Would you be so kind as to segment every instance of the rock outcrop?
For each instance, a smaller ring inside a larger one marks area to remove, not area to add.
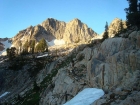
[[[64,40],[69,43],[74,42],[76,43],[81,42],[87,42],[92,38],[97,35],[90,27],[89,29],[87,25],[82,23],[80,20],[76,19],[73,20],[69,22],[68,24],[67,22],[66,28],[64,34]]]
[[[65,22],[56,20],[52,18],[49,18],[41,24],[42,28],[43,26],[46,31],[48,35],[52,35],[53,36],[57,39],[63,39],[65,30],[66,24]]]
[[[51,91],[44,91],[41,96],[40,105],[47,105],[45,104],[52,105],[59,105],[63,104],[70,99],[75,96],[78,92],[87,87],[91,87],[102,88],[105,92],[106,94],[100,99],[96,101],[93,105],[109,104],[114,105],[118,105],[126,103],[129,105],[138,105],[139,101],[140,93],[139,95],[140,87],[140,56],[140,48],[139,44],[140,38],[139,39],[140,33],[140,31],[133,31],[133,32],[129,34],[128,38],[116,37],[107,39],[101,43],[93,44],[95,45],[91,47],[87,47],[87,45],[82,45],[75,49],[73,51],[69,56],[64,59],[63,59],[67,65],[58,70],[57,76],[53,78],[52,83],[53,86],[46,89]],[[132,103],[132,100],[136,100],[134,101]],[[134,97],[132,96],[137,96],[138,97]],[[70,59],[72,60],[67,60]]]
[[[117,18],[115,18],[110,24],[108,28],[108,31],[109,37],[114,37],[116,33],[117,35],[119,32],[120,31],[123,29],[126,29],[127,28],[126,23],[126,21],[122,21],[121,19]]]

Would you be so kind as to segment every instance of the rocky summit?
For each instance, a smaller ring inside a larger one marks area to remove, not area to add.
[[[8,59],[7,56],[0,56],[0,104],[17,105],[62,105],[64,104],[73,98],[80,92],[88,88],[97,88],[102,90],[104,94],[99,98],[95,101],[91,101],[91,105],[139,105],[140,101],[140,36],[140,31],[134,27],[128,28],[122,27],[123,31],[120,29],[121,25],[118,26],[118,21],[122,24],[120,19],[115,19],[115,22],[112,22],[108,29],[109,36],[106,38],[103,36],[96,36],[98,35],[79,20],[77,18],[69,22],[70,23],[61,22],[52,18],[45,21],[41,24],[34,27],[32,26],[26,29],[19,32],[12,40],[14,40],[13,44],[18,47],[19,41],[22,43],[29,38],[30,39],[40,40],[43,37],[50,41],[55,38],[64,40],[68,43],[73,42],[76,44],[66,44],[65,46],[59,47],[54,46],[54,50],[49,50],[48,52],[30,53],[17,56],[11,60]],[[90,39],[87,43],[78,44],[79,41],[84,42]]]
[[[95,36],[97,36],[97,33],[95,32],[85,24],[80,21],[79,19],[75,19],[67,23],[63,22],[64,21],[59,21],[55,19],[51,18],[49,18],[40,24],[36,26],[31,26],[23,30],[19,31],[19,33],[15,36],[12,38],[13,46],[16,46],[14,47],[18,48],[24,45],[25,42],[31,40],[36,40],[37,42],[41,39],[44,38],[49,42],[50,42],[55,39],[59,39],[57,40],[63,39],[66,44],[71,43],[76,43],[80,42],[84,43],[89,41],[89,40]]]

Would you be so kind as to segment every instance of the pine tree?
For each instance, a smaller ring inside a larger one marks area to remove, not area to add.
[[[41,45],[40,44],[41,50],[42,52],[46,50],[47,46],[46,40],[44,38],[42,39],[41,39],[40,43]]]
[[[138,0],[127,0],[129,4],[129,7],[125,9],[126,13],[127,23],[127,27],[135,26],[140,27],[140,6],[138,2]]]
[[[16,48],[14,47],[10,47],[12,48],[8,48],[6,49],[7,55],[9,59],[9,60],[13,60],[14,59],[16,55],[15,50],[16,52]]]
[[[103,35],[102,42],[106,39],[108,38],[108,22],[106,22],[105,29],[105,31]]]
[[[130,13],[134,13],[138,11],[137,7],[138,5],[137,6],[138,0],[127,0],[129,4],[128,12]]]
[[[36,81],[34,81],[34,86],[33,90],[38,92],[40,88],[39,89],[39,85],[38,87]]]
[[[120,21],[118,32],[117,34],[119,34],[124,30],[122,18]]]
[[[36,51],[39,52],[41,52],[48,51],[48,47],[45,39],[44,38],[40,40],[36,47]]]
[[[108,22],[106,22],[105,29],[105,31],[108,31]]]
[[[11,55],[10,54],[10,49],[8,48],[7,47],[6,52],[9,59]]]
[[[31,40],[30,49],[31,47],[31,53],[34,53],[35,47],[35,40]]]
[[[23,46],[24,48],[24,53],[28,53],[28,49],[29,45],[28,39]]]

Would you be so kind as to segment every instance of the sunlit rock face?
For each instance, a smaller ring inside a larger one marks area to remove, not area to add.
[[[19,31],[19,33],[15,36],[12,39],[13,45],[18,48],[23,46],[28,39],[28,41],[32,40],[36,40],[37,43],[40,39],[44,38],[48,41],[46,42],[51,42],[51,41],[56,39],[57,40],[64,40],[65,44],[70,43],[87,42],[92,38],[95,36],[97,36],[97,33],[92,30],[93,29],[88,28],[88,26],[80,21],[81,20],[75,19],[67,23],[63,22],[64,21],[59,21],[55,19],[51,18],[49,18],[40,24],[36,26],[31,26],[23,30]],[[57,41],[56,43],[58,43]]]
[[[125,29],[127,28],[126,23],[126,21],[122,21],[121,19],[117,18],[115,18],[110,24],[108,28],[108,31],[109,37],[114,37],[116,33],[117,34],[121,29],[121,26],[124,30]]]
[[[63,39],[63,36],[65,31],[66,23],[62,21],[58,21],[58,20],[52,18],[48,18],[48,19],[44,21],[41,25],[43,28],[44,26],[44,28],[48,35],[52,35],[53,36],[57,39]]]
[[[90,40],[92,38],[97,35],[91,28],[88,28],[88,26],[80,21],[81,20],[75,19],[66,24],[66,27],[64,35],[64,40],[68,42],[68,43],[75,42],[75,43],[78,42],[86,42]]]

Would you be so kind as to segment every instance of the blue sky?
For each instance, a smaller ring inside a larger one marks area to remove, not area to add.
[[[124,8],[128,7],[128,5],[127,0],[0,0],[0,38],[8,37],[12,37],[16,35],[19,31],[24,29],[32,25],[34,26],[41,23],[48,18],[54,18],[58,20],[68,22],[76,18],[80,19],[82,22],[86,24],[96,32],[100,35],[104,30],[104,28],[106,21],[110,24],[110,23],[113,19],[117,17],[123,19],[121,20],[126,20],[126,15],[124,9]]]

